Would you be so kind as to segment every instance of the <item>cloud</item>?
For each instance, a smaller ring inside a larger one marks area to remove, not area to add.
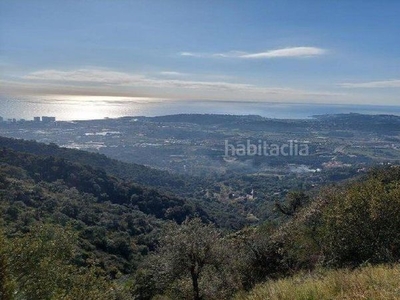
[[[179,54],[182,56],[197,57],[201,57],[205,55],[205,54],[198,53],[188,52],[180,52]]]
[[[228,51],[230,52],[222,53],[217,53],[210,55],[213,57],[231,58],[242,58],[248,53],[241,51]]]
[[[241,56],[239,57],[246,58],[252,58],[256,59],[261,58],[270,58],[293,57],[309,57],[322,55],[326,53],[326,50],[320,48],[312,47],[294,47],[290,48],[286,48],[257,53],[247,54]]]
[[[166,79],[154,78],[139,74],[132,74],[108,70],[90,69],[80,69],[71,71],[48,70],[44,70],[31,73],[23,77],[23,79],[52,82],[56,81],[66,83],[70,82],[81,83],[101,84],[119,86],[142,86],[164,88],[176,88],[199,89],[203,88],[212,89],[222,89],[226,90],[241,89],[246,89],[251,87],[251,85],[246,84],[223,82],[193,81],[188,80]]]
[[[23,77],[23,79],[33,80],[50,81],[70,82],[93,83],[115,84],[117,85],[130,84],[144,80],[145,77],[141,75],[136,75],[113,71],[108,70],[90,69],[79,69],[77,70],[69,71],[49,70],[45,70],[33,72]]]
[[[26,80],[69,83],[86,83],[103,85],[126,86],[141,86],[165,88],[205,89],[237,91],[248,91],[277,94],[283,92],[293,94],[299,93],[303,94],[307,92],[289,88],[273,88],[261,87],[245,83],[236,83],[220,81],[200,81],[188,80],[168,79],[154,78],[139,74],[132,74],[108,70],[98,69],[79,69],[71,71],[49,70],[45,70],[33,72],[23,77]]]
[[[344,83],[340,84],[341,87],[348,88],[400,88],[400,80],[398,79],[393,79],[395,80],[376,81],[357,83]]]
[[[285,48],[266,51],[265,52],[251,53],[240,51],[231,51],[224,53],[202,53],[184,52],[180,52],[181,57],[182,56],[196,57],[203,58],[216,58],[220,57],[225,58],[253,59],[260,59],[283,58],[301,58],[319,56],[327,53],[327,50],[321,48],[313,47],[292,47],[290,48]]]
[[[173,77],[177,76],[177,77],[181,76],[185,76],[188,74],[179,72],[173,71],[163,71],[159,73],[160,75],[167,76],[173,76]]]
[[[104,69],[78,69],[69,71],[57,70],[43,70],[30,73],[22,77],[20,82],[43,91],[51,88],[51,91],[58,90],[69,90],[68,94],[75,93],[75,94],[90,93],[111,95],[118,94],[175,99],[229,100],[288,101],[322,101],[326,101],[333,96],[343,96],[343,94],[320,91],[301,90],[288,87],[274,87],[260,86],[248,83],[233,82],[221,79],[216,81],[210,80],[191,80],[186,77],[182,78],[176,78],[152,77],[148,75],[121,72]]]

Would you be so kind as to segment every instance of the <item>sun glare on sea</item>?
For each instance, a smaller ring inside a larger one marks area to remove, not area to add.
[[[41,101],[50,107],[55,105],[57,108],[57,119],[64,120],[77,120],[100,119],[108,117],[114,118],[123,115],[140,115],[142,107],[148,104],[158,102],[162,99],[143,97],[132,97],[110,96],[64,95],[49,95],[41,97]]]

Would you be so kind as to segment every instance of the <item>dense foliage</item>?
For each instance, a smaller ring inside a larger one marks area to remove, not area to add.
[[[235,284],[224,283],[223,286],[228,286],[236,291],[249,288],[260,282],[294,275],[305,270],[310,271],[320,268],[354,268],[368,264],[391,264],[400,261],[400,166],[392,166],[371,170],[364,178],[336,186],[329,186],[320,191],[311,201],[307,195],[298,192],[289,194],[287,204],[280,207],[283,213],[292,217],[282,224],[271,224],[250,228],[226,236],[214,237],[214,244],[220,243],[220,251],[216,254],[220,259],[225,256],[232,258],[224,262],[230,276],[222,277]],[[177,246],[185,243],[180,231],[174,234],[178,241],[171,239],[169,243],[158,248],[158,260],[152,260],[151,266],[161,266],[162,258],[169,257],[167,265],[174,262],[174,256],[171,251],[179,258],[186,257]],[[190,298],[187,293],[183,296],[176,291],[185,291],[182,286],[175,290],[170,288],[177,284],[175,276],[160,281],[157,276],[149,277],[164,283],[164,293],[172,299]],[[220,292],[225,289],[218,287],[220,280],[214,278],[210,287],[210,280],[200,287],[205,299],[220,299],[228,296],[215,293],[206,293],[214,288]],[[203,237],[199,236],[196,229],[191,229],[192,238],[201,243]],[[190,273],[181,270],[180,274],[186,278],[186,290],[189,286]],[[147,289],[142,295],[148,295],[140,299],[150,299]],[[182,249],[195,249],[190,246]],[[192,286],[191,291],[197,290]],[[214,273],[218,279],[218,274]]]
[[[4,300],[19,299],[71,299],[94,299],[117,299],[125,297],[129,294],[121,288],[116,286],[108,280],[103,271],[95,266],[79,267],[74,262],[74,252],[77,239],[73,232],[59,226],[49,225],[37,225],[32,227],[30,233],[10,239],[6,239],[0,234],[0,299]]]
[[[90,173],[94,170],[99,174],[107,174],[110,179],[112,177],[122,179],[119,181],[128,181],[133,182],[139,185],[155,189],[164,194],[172,194],[189,199],[197,207],[202,206],[209,218],[220,227],[239,229],[246,223],[244,219],[231,204],[212,201],[203,206],[202,203],[205,199],[203,196],[205,188],[214,184],[215,178],[202,178],[170,174],[169,172],[150,168],[145,166],[131,163],[126,163],[113,159],[101,154],[72,149],[63,148],[53,144],[45,144],[34,141],[21,140],[3,137],[0,137],[0,145],[6,152],[6,149],[21,153],[31,154],[40,158],[33,161],[36,165],[35,168],[40,169],[43,174],[51,170],[52,166],[47,167],[46,164],[56,160],[58,172],[43,176],[52,176],[58,179],[57,176],[62,176],[70,180],[68,170],[62,171],[64,164],[69,163],[70,168],[75,168],[72,166],[83,165]],[[22,167],[30,165],[30,160],[18,162],[18,157],[13,157],[11,161]],[[10,157],[6,156],[3,161],[7,161]],[[81,183],[75,180],[72,185]],[[33,172],[30,167],[30,172]]]
[[[6,234],[10,236],[20,233],[30,232],[35,224],[49,223],[72,226],[79,234],[80,242],[80,249],[77,259],[81,265],[87,265],[89,260],[101,260],[98,264],[112,274],[131,272],[142,255],[154,249],[154,241],[157,230],[167,220],[173,220],[180,223],[190,216],[198,215],[207,220],[208,215],[195,204],[174,196],[168,195],[107,175],[104,171],[75,163],[71,163],[61,158],[44,157],[18,152],[8,149],[0,149],[0,209],[2,213],[2,225],[7,228]]]
[[[0,150],[0,225],[2,229],[0,236],[0,299],[224,299],[228,299],[241,290],[248,290],[258,283],[324,267],[328,268],[357,267],[367,264],[397,263],[400,259],[400,166],[390,166],[374,169],[362,178],[338,185],[328,186],[318,192],[287,191],[285,202],[276,202],[276,213],[281,212],[282,218],[256,226],[249,226],[235,232],[214,225],[206,210],[213,206],[214,201],[203,201],[204,208],[195,202],[109,175],[105,170],[71,161],[59,156],[37,155],[16,151],[5,147]]]
[[[162,171],[149,168],[142,165],[124,163],[101,154],[88,152],[74,149],[69,149],[60,147],[55,144],[50,144],[48,145],[34,141],[21,140],[3,137],[0,137],[0,145],[4,148],[11,149],[15,151],[28,153],[43,156],[49,156],[57,158],[62,158],[68,161],[90,166],[94,168],[105,170],[108,173],[124,179],[129,179],[143,185],[151,186],[155,186],[159,188],[168,187],[183,188],[185,184],[184,180],[179,175],[172,175],[165,171]]]

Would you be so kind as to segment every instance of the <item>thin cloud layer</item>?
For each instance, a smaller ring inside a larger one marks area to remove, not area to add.
[[[140,88],[144,87],[151,88],[159,88],[176,92],[187,90],[194,92],[201,97],[204,93],[211,92],[215,92],[215,95],[221,94],[225,95],[227,99],[236,97],[238,93],[244,96],[258,98],[272,96],[286,97],[291,100],[300,97],[317,96],[315,97],[337,96],[338,94],[323,92],[308,91],[289,88],[256,86],[252,84],[220,81],[205,81],[157,78],[139,74],[133,74],[101,69],[79,69],[70,71],[50,70],[44,70],[33,72],[22,77],[27,83],[33,82],[48,83],[57,83],[61,85],[75,84],[79,87],[85,85],[89,87],[101,86],[102,87],[106,86],[118,90],[118,87],[133,88]]]
[[[313,47],[292,47],[290,48],[285,48],[266,51],[265,52],[251,53],[239,51],[232,51],[224,53],[205,53],[183,52],[180,53],[181,56],[205,58],[215,58],[219,57],[226,58],[254,59],[260,59],[283,58],[299,58],[319,56],[326,54],[327,50],[321,48]]]
[[[312,47],[291,47],[293,48],[288,48],[273,50],[265,52],[257,53],[243,55],[240,57],[245,58],[255,58],[253,59],[262,58],[272,58],[295,57],[309,57],[322,55],[326,53],[326,50],[320,48]]]
[[[343,83],[339,86],[346,88],[400,88],[400,82],[399,78],[394,80],[376,81],[357,83]]]
[[[185,73],[184,73],[173,71],[163,71],[159,73],[160,75],[167,76],[176,77],[188,75]]]
[[[54,81],[63,82],[92,83],[120,86],[141,86],[154,87],[199,89],[201,88],[230,90],[237,89],[248,89],[252,85],[224,82],[191,81],[186,80],[154,78],[139,74],[132,74],[107,70],[85,69],[79,69],[72,71],[46,70],[34,72],[23,77],[24,79],[40,81]]]

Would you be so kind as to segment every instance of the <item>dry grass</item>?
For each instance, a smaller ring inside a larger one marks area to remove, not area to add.
[[[361,268],[353,271],[347,270],[322,271],[309,274],[304,274],[293,277],[265,283],[257,286],[250,293],[243,293],[236,296],[235,300],[325,300],[344,299],[348,300],[365,299],[369,299],[373,300],[378,299],[396,300],[400,299],[400,264],[393,266],[370,266]]]

